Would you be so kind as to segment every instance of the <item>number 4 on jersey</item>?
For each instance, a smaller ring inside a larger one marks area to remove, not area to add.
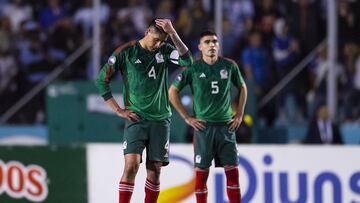
[[[149,78],[153,78],[156,79],[156,74],[154,66],[153,65],[148,73]]]

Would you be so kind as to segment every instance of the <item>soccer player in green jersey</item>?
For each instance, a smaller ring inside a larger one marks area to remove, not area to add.
[[[196,130],[194,139],[195,155],[194,159],[195,163],[196,181],[195,191],[196,197],[198,203],[203,203],[207,202],[207,188],[206,184],[212,160],[215,159],[215,167],[224,167],[227,181],[227,192],[230,203],[239,203],[241,199],[239,182],[238,161],[236,143],[235,132],[242,122],[247,95],[247,89],[238,67],[234,61],[218,56],[219,44],[216,33],[209,31],[205,31],[200,36],[200,41],[198,47],[202,54],[201,59],[196,61],[181,73],[169,89],[170,101],[175,108],[187,123]],[[194,98],[194,118],[189,115],[179,100],[179,93],[185,85],[190,85]],[[239,90],[240,95],[235,116],[232,116],[231,101],[231,84],[234,84]]]
[[[170,121],[171,111],[168,98],[168,65],[172,62],[181,66],[188,66],[192,64],[192,57],[187,47],[181,40],[172,25],[171,21],[167,19],[156,19],[151,22],[142,39],[127,43],[115,50],[101,70],[96,81],[97,86],[102,96],[106,102],[116,113],[120,117],[126,120],[124,134],[124,140],[123,144],[125,163],[124,170],[119,185],[119,202],[124,203],[130,202],[134,186],[135,177],[141,162],[142,153],[145,148],[147,153],[146,160],[147,178],[145,186],[145,203],[156,203],[158,196],[160,187],[160,183],[159,179],[161,168],[169,163],[169,143]],[[109,84],[111,79],[117,71],[120,71],[123,77],[124,87],[123,91],[125,108],[123,109],[119,106],[112,96]],[[165,42],[169,35],[176,48]]]

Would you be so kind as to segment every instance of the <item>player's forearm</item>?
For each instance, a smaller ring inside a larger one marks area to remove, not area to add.
[[[109,98],[111,99],[106,100],[107,105],[111,107],[116,114],[120,113],[120,112],[124,110],[122,109],[121,108],[113,97]]]
[[[103,78],[98,77],[98,78],[95,83],[96,87],[97,87],[100,94],[103,98],[105,101],[112,97],[112,95],[109,84],[102,79]]]
[[[188,50],[187,46],[184,44],[177,33],[178,32],[174,32],[168,35],[170,36],[170,37],[175,46],[178,51],[180,56],[185,55]]]
[[[243,84],[240,89],[240,94],[238,106],[236,115],[240,116],[242,117],[244,113],[245,106],[247,98],[247,88],[245,84]]]
[[[111,67],[106,64],[101,69],[96,79],[95,84],[98,89],[100,94],[103,98],[105,101],[112,97],[111,89],[110,88],[110,84],[111,78],[114,72],[114,71]]]
[[[190,117],[183,105],[181,103],[179,96],[179,92],[176,88],[172,87],[170,87],[169,92],[169,99],[171,103],[173,106],[184,120]]]

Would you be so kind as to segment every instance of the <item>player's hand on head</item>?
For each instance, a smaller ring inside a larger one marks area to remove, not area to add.
[[[119,116],[130,121],[131,121],[135,122],[140,120],[140,118],[137,114],[130,110],[125,109],[121,109],[123,110],[117,111],[118,116]]]
[[[229,131],[235,132],[240,127],[242,120],[242,116],[236,116],[228,122],[228,125]]]
[[[193,118],[194,117],[188,117],[190,118],[186,118],[185,121],[188,125],[192,126],[196,131],[204,130],[205,128],[205,124],[204,124],[205,122],[201,120]]]
[[[171,22],[171,20],[167,19],[156,19],[155,21],[157,25],[161,27],[167,34],[172,34],[176,32]]]

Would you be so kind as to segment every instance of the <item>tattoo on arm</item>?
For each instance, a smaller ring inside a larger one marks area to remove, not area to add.
[[[171,34],[170,33],[170,38],[171,38],[175,46],[178,51],[180,56],[184,55],[188,50],[187,46],[184,44],[176,32]]]

